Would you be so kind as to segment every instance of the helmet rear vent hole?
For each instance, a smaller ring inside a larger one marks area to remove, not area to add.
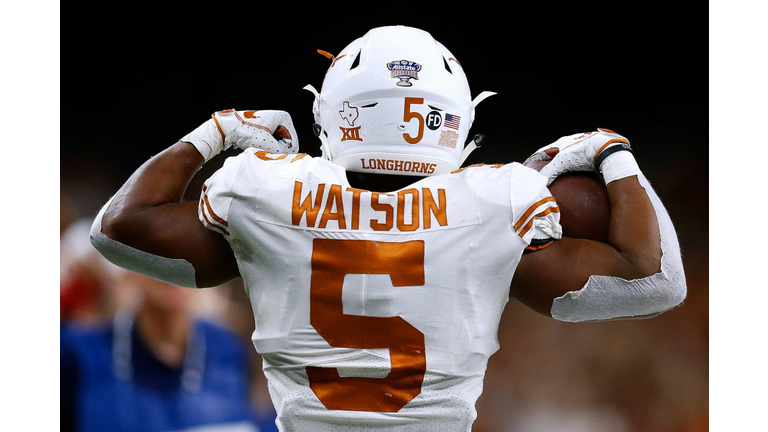
[[[370,104],[368,104],[360,107],[363,108],[371,108],[375,107],[378,103],[379,102],[375,102]]]
[[[352,70],[358,67],[360,62],[360,51],[358,51],[357,55],[356,55],[350,68],[350,70]]]
[[[447,60],[443,57],[444,62],[444,66],[447,72],[453,74],[453,73],[449,65]]]

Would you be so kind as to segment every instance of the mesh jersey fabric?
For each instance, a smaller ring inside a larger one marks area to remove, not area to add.
[[[522,254],[533,238],[560,238],[559,208],[546,187],[546,178],[520,164],[472,166],[452,173],[424,178],[403,189],[386,193],[351,188],[344,169],[328,161],[302,154],[280,155],[249,149],[225,161],[224,166],[205,182],[199,205],[200,220],[208,228],[222,234],[233,248],[253,310],[256,326],[251,339],[262,360],[281,431],[469,431],[476,416],[474,405],[481,392],[488,359],[498,348],[497,331],[513,275]]]

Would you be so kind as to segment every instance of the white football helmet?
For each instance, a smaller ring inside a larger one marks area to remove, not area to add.
[[[316,124],[315,131],[322,141],[323,156],[349,171],[424,176],[450,172],[460,167],[467,155],[476,147],[474,140],[465,148],[465,142],[474,119],[475,106],[494,92],[483,92],[473,100],[463,69],[451,52],[425,31],[403,26],[373,28],[367,34],[351,43],[333,58],[319,93],[310,85],[304,87],[315,94],[313,109]]]

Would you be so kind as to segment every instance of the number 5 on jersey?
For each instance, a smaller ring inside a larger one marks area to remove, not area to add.
[[[311,388],[326,408],[340,410],[396,412],[420,393],[426,367],[424,334],[401,317],[375,317],[343,314],[342,291],[345,274],[388,274],[394,287],[420,286],[425,284],[424,269],[424,241],[390,242],[379,242],[359,240],[315,239],[313,243],[310,302],[310,323],[330,345],[336,347],[366,349],[388,348],[390,352],[391,366],[390,372],[385,378],[341,377],[336,368],[306,367]]]

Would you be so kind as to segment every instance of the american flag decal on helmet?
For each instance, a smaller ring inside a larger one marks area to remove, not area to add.
[[[446,127],[457,130],[459,129],[461,117],[460,116],[446,113],[445,115],[444,124]]]

